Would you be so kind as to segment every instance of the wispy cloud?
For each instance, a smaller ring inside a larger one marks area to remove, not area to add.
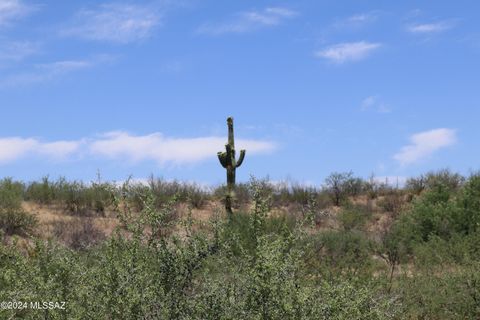
[[[427,158],[440,149],[453,145],[457,142],[456,131],[452,129],[444,128],[440,128],[415,134],[410,137],[411,144],[403,147],[393,158],[403,166],[412,164]]]
[[[147,38],[151,35],[153,29],[159,25],[161,21],[161,15],[158,9],[153,7],[129,4],[110,3],[101,5],[95,9],[84,9],[77,13],[74,19],[73,26],[60,33],[66,36],[73,36],[88,40],[106,41],[123,44],[133,42]]]
[[[22,17],[26,16],[35,10],[36,8],[35,6],[27,5],[22,2],[24,1],[16,0],[0,0],[0,27],[10,25],[14,21]]]
[[[10,75],[0,80],[0,87],[13,87],[29,85],[40,83],[48,82],[56,79],[69,73],[93,66],[91,62],[86,60],[65,60],[63,61],[58,61],[50,63],[35,65],[32,71]]]
[[[381,43],[374,43],[363,41],[358,42],[340,43],[327,47],[316,52],[315,55],[317,57],[326,59],[332,62],[340,64],[349,61],[358,61],[363,59],[367,57],[374,51],[381,47]]]
[[[270,7],[263,10],[243,12],[236,14],[232,20],[221,23],[207,23],[200,26],[197,30],[198,33],[212,35],[221,35],[231,33],[238,34],[250,32],[261,28],[277,26],[286,20],[293,18],[299,14],[295,11],[281,7]]]
[[[156,162],[161,166],[170,164],[175,165],[189,164],[196,163],[215,156],[217,151],[224,150],[225,138],[221,137],[176,138],[167,137],[159,133],[155,133],[143,136],[135,136],[125,132],[113,132],[107,134],[101,139],[92,142],[90,146],[90,151],[94,154],[117,159],[127,159],[134,163],[146,160],[152,160]],[[257,140],[245,140],[239,139],[237,142],[237,148],[247,149],[249,154],[253,154],[273,151],[276,147],[272,142]]]
[[[21,73],[12,74],[0,79],[0,87],[18,87],[42,83],[49,82],[65,76],[71,73],[90,68],[98,64],[112,61],[114,57],[107,55],[99,55],[89,59],[77,60],[64,60],[41,64],[33,66],[32,70]]]
[[[43,142],[33,138],[8,137],[10,138],[0,138],[0,164],[3,164],[11,162],[32,154],[41,155],[56,160],[61,160],[76,152],[82,143],[81,141],[65,141]]]
[[[376,95],[372,95],[364,99],[361,104],[361,110],[364,111],[374,111],[380,113],[390,113],[391,109],[387,104],[383,102],[380,96]]]
[[[5,42],[0,44],[0,68],[3,62],[13,62],[20,61],[27,57],[32,55],[38,52],[40,47],[38,43],[34,42],[26,41],[16,41],[12,42]]]
[[[375,11],[370,12],[362,13],[355,14],[343,19],[341,19],[334,23],[333,26],[334,27],[338,29],[342,29],[346,28],[351,29],[356,29],[372,23],[376,21],[377,20],[379,16],[379,12]]]
[[[435,23],[417,24],[412,24],[408,26],[407,27],[407,31],[414,34],[430,34],[439,33],[450,29],[453,28],[453,23],[449,21],[444,21]]]

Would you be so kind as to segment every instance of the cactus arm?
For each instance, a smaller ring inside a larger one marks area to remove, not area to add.
[[[220,162],[223,168],[226,168],[227,166],[227,156],[225,152],[218,152],[217,155]]]
[[[240,167],[243,162],[245,155],[246,151],[244,150],[240,150],[240,154],[239,158],[236,163],[236,168]]]

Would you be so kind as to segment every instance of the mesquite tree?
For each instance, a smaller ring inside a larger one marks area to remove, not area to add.
[[[218,152],[217,155],[222,166],[226,169],[227,173],[227,189],[225,201],[225,207],[228,214],[232,214],[232,201],[234,196],[235,178],[236,168],[240,167],[244,159],[245,155],[245,150],[240,150],[240,156],[238,160],[236,160],[235,155],[234,137],[233,126],[233,117],[227,118],[228,132],[228,142],[225,146],[227,152]]]

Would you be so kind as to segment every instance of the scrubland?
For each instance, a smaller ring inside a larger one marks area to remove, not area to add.
[[[273,183],[266,179],[255,179],[236,185],[234,214],[226,215],[223,204],[225,186],[208,189],[197,185],[152,178],[147,184],[128,181],[121,185],[99,180],[89,183],[46,178],[33,182],[21,182],[6,178],[0,181],[0,301],[42,301],[65,302],[66,309],[0,309],[0,319],[345,319],[480,319],[480,174],[464,177],[445,169],[409,179],[402,187],[356,177],[351,172],[330,174],[322,187],[311,187],[290,183]]]

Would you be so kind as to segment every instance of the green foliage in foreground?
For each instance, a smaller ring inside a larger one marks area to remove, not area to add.
[[[175,209],[178,197],[174,196],[158,201],[158,195],[150,188],[144,188],[137,201],[141,201],[141,213],[120,205],[132,200],[132,189],[127,185],[112,193],[112,206],[118,209],[121,226],[111,238],[95,246],[76,251],[60,245],[54,241],[46,242],[32,238],[30,245],[22,245],[13,238],[0,245],[0,301],[66,301],[66,310],[0,310],[0,319],[280,319],[480,319],[480,178],[474,175],[460,185],[444,184],[444,175],[415,198],[389,227],[377,234],[367,229],[372,213],[361,207],[346,205],[337,216],[338,229],[314,230],[309,225],[315,212],[306,211],[302,219],[286,214],[271,214],[272,194],[264,189],[265,183],[252,179],[248,190],[253,202],[250,212],[235,214],[229,219],[220,219],[217,214],[208,224],[194,224],[188,216],[180,219]],[[0,189],[0,195],[7,207],[18,209],[20,186],[6,180]]]
[[[12,181],[9,177],[0,181],[0,234],[3,233],[7,235],[27,235],[32,232],[37,222],[34,216],[23,210],[21,205],[24,186],[21,183]]]
[[[268,206],[256,190],[254,194],[255,204],[250,215],[244,215],[246,228],[216,218],[202,231],[193,232],[191,219],[180,220],[182,238],[175,236],[171,229],[179,226],[170,218],[174,214],[173,201],[156,210],[152,194],[145,201],[145,208],[139,216],[125,210],[120,217],[124,224],[112,238],[100,246],[86,251],[76,252],[52,243],[37,241],[22,254],[14,244],[0,246],[0,301],[67,301],[66,310],[0,310],[0,318],[49,319],[389,319],[396,315],[396,303],[369,283],[359,284],[345,280],[327,281],[305,267],[305,254],[309,247],[299,246],[306,235],[297,227],[267,218]],[[243,237],[242,230],[250,232],[251,238],[249,242],[238,240]]]

